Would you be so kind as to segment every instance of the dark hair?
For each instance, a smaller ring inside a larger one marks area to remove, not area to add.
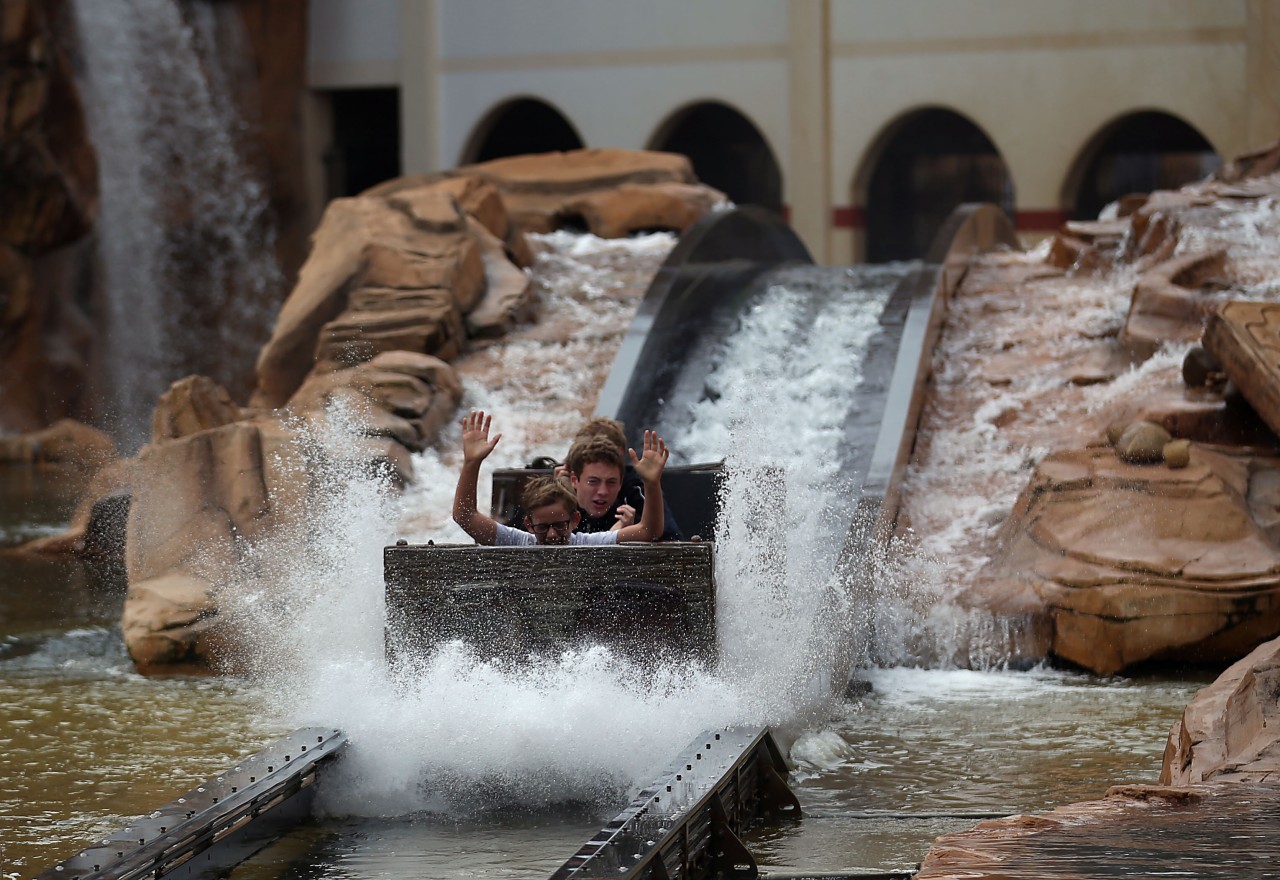
[[[578,510],[578,503],[576,493],[566,482],[553,476],[534,477],[526,483],[521,496],[521,504],[526,512],[530,512],[536,508],[556,503],[562,503],[571,514]]]
[[[592,437],[605,437],[614,442],[621,453],[625,454],[628,445],[623,423],[617,420],[603,417],[595,417],[584,424],[576,433],[574,439],[576,441]]]
[[[625,468],[623,453],[611,438],[601,435],[583,437],[575,441],[568,454],[567,463],[570,473],[576,476],[580,476],[585,466],[592,463],[602,463],[618,467],[620,476]]]

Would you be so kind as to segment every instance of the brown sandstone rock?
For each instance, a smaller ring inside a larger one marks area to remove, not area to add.
[[[406,350],[382,353],[366,363],[352,369],[313,375],[289,402],[290,410],[314,421],[324,421],[335,406],[345,407],[355,422],[352,426],[355,432],[373,436],[390,436],[409,450],[420,451],[435,440],[441,428],[449,421],[462,395],[462,389],[451,367],[440,359]]]
[[[1220,250],[1166,260],[1144,273],[1135,284],[1128,317],[1118,341],[1138,359],[1147,359],[1165,342],[1194,342],[1200,340],[1208,314],[1220,300],[1211,284],[1222,272],[1226,252]]]
[[[379,353],[398,350],[432,355],[447,360],[455,359],[461,350],[465,335],[463,320],[448,289],[402,290],[366,287],[352,295],[352,307],[322,329],[317,348],[315,372],[322,373],[348,368],[368,361]]]
[[[464,175],[442,180],[437,186],[443,192],[451,194],[463,213],[473,218],[499,240],[507,240],[511,231],[507,209],[497,188],[493,183],[480,177]]]
[[[500,192],[509,216],[522,231],[549,232],[558,227],[556,218],[570,201],[595,193],[605,192],[627,184],[696,183],[691,164],[687,158],[679,154],[615,149],[588,149],[509,157],[460,168],[450,174],[476,176],[491,182]]]
[[[324,324],[336,318],[347,307],[347,296],[358,284],[358,275],[364,269],[366,249],[372,244],[394,249],[410,249],[420,234],[408,216],[380,200],[354,198],[331,201],[313,238],[312,252],[300,271],[297,284],[282,306],[271,337],[260,352],[257,364],[257,387],[252,400],[253,406],[280,407],[297,388],[313,366],[317,340]]]
[[[457,355],[462,337],[462,317],[476,306],[486,290],[485,264],[480,244],[472,236],[454,201],[416,189],[397,194],[397,206],[378,196],[333,201],[315,235],[313,251],[300,273],[299,283],[284,304],[271,338],[258,359],[258,386],[251,403],[256,406],[278,407],[291,397],[311,370],[327,371],[359,363],[381,352],[405,346],[415,351],[451,358]]]
[[[115,443],[103,432],[71,419],[61,419],[50,427],[27,434],[0,436],[0,463],[69,463],[95,471],[116,457]]]
[[[1280,170],[1280,140],[1259,149],[1233,158],[1220,166],[1213,176],[1215,180],[1227,183],[1237,183],[1249,179],[1273,174]]]
[[[1128,424],[1123,430],[1115,443],[1117,455],[1124,461],[1135,464],[1161,462],[1164,448],[1172,439],[1169,433],[1160,426],[1148,421],[1136,421]]]
[[[1182,468],[1188,466],[1190,462],[1190,441],[1186,439],[1178,439],[1165,444],[1162,451],[1162,457],[1167,467],[1174,468]]]
[[[501,240],[473,219],[471,230],[481,248],[486,281],[484,298],[467,315],[465,321],[468,335],[477,338],[489,338],[504,335],[518,322],[531,320],[536,313],[537,302],[529,277],[510,260]]]
[[[223,671],[228,658],[228,635],[219,624],[216,605],[209,583],[198,577],[180,572],[173,573],[133,583],[129,586],[122,618],[123,635],[138,672],[144,675],[183,674],[209,674]]]
[[[579,216],[590,233],[605,238],[621,238],[636,232],[659,230],[682,232],[717,206],[728,203],[724,194],[700,184],[670,183],[626,184],[566,201],[554,217],[558,224]]]
[[[238,421],[241,416],[240,410],[225,389],[208,377],[193,375],[176,381],[161,396],[153,413],[152,428],[152,442],[157,443],[178,438]]]
[[[1280,631],[1280,538],[1275,510],[1280,508],[1280,460],[1193,445],[1188,467],[1176,470],[1128,465],[1101,449],[1054,453],[1042,461],[1002,528],[999,549],[965,600],[1001,613],[1023,615],[1035,610],[1052,625],[1052,653],[1100,674],[1112,674],[1150,660],[1210,663],[1232,659]]]
[[[1280,434],[1280,303],[1233,301],[1222,305],[1211,315],[1204,336],[1204,346],[1222,366],[1226,375],[1275,433]]]
[[[1196,694],[1172,729],[1165,750],[1160,779],[1162,785],[1188,786],[1211,780],[1254,782],[1280,780],[1280,639],[1262,645],[1227,669],[1216,681]]]
[[[134,498],[128,516],[125,564],[130,586],[123,617],[126,644],[140,671],[217,671],[221,659],[210,652],[225,641],[212,635],[217,629],[217,611],[212,592],[215,582],[239,565],[243,541],[258,538],[269,524],[271,513],[264,466],[262,437],[257,426],[237,422],[144,448],[138,455],[132,476]]]
[[[1193,790],[1162,786],[1112,786],[1103,799],[1067,805],[1043,814],[1019,815],[981,822],[969,830],[938,837],[923,860],[914,880],[969,880],[1043,876],[1045,872],[1063,868],[1059,839],[1055,839],[1058,831],[1125,821],[1133,822],[1136,812],[1156,803],[1185,806],[1208,802],[1223,789],[1203,786]]]

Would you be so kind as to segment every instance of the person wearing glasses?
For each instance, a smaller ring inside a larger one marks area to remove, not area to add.
[[[634,449],[629,450],[634,469],[643,482],[650,501],[638,522],[617,530],[586,534],[576,533],[580,518],[577,496],[572,488],[553,476],[531,480],[522,496],[525,531],[498,523],[476,509],[477,484],[481,465],[502,438],[500,433],[490,438],[491,417],[476,409],[462,419],[463,462],[453,504],[453,520],[479,544],[505,546],[540,544],[606,544],[654,541],[663,534],[661,475],[670,454],[664,442],[655,432],[645,431],[642,455],[638,457]]]

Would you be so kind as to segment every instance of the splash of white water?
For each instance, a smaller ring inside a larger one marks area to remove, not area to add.
[[[85,74],[86,112],[101,171],[101,210],[98,233],[104,290],[104,358],[111,401],[108,417],[124,446],[134,447],[148,436],[151,406],[170,382],[190,372],[201,372],[232,388],[244,382],[269,326],[272,295],[280,282],[265,192],[240,155],[236,139],[243,124],[217,71],[211,28],[199,34],[185,21],[176,0],[77,0],[74,4]]]
[[[599,646],[513,667],[488,662],[455,643],[407,665],[398,679],[383,660],[381,551],[405,521],[394,496],[373,479],[310,454],[309,478],[327,487],[302,517],[306,531],[278,536],[274,545],[253,551],[253,582],[239,586],[244,614],[257,616],[264,666],[282,671],[267,677],[278,708],[295,724],[320,723],[342,727],[355,745],[329,795],[336,811],[380,815],[503,807],[533,809],[560,802],[615,803],[621,790],[644,782],[700,731],[731,723],[782,724],[806,717],[830,696],[813,678],[823,644],[814,634],[831,623],[817,616],[830,584],[837,508],[846,502],[831,475],[847,388],[857,378],[858,358],[888,291],[848,298],[831,289],[817,315],[790,317],[794,339],[777,333],[781,316],[811,308],[796,291],[781,287],[769,292],[752,322],[775,346],[766,354],[753,342],[721,363],[718,410],[730,421],[724,453],[735,474],[726,492],[726,531],[718,546],[722,659],[717,668],[638,665]],[[544,425],[547,405],[468,384],[468,400],[504,413],[505,453],[517,463],[535,446],[523,425]],[[446,511],[456,477],[456,429],[433,451],[415,459],[419,486],[404,500],[419,510],[428,496]],[[763,511],[779,532],[761,543],[758,468],[765,462],[779,469],[782,511]],[[757,369],[779,354],[801,348],[799,338],[825,340],[806,363],[794,358],[790,370]],[[814,444],[806,464],[778,451],[794,448],[800,421]],[[341,447],[343,416],[335,413],[329,424],[339,435],[316,438],[313,450]],[[550,299],[565,295],[581,306],[581,283]],[[760,555],[770,547],[784,547],[784,561]],[[583,242],[561,242],[557,248],[586,248]]]

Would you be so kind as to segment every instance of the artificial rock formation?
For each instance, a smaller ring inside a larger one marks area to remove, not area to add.
[[[1105,675],[1148,662],[1210,664],[1229,662],[1280,631],[1280,459],[1192,445],[1187,466],[1174,469],[1163,464],[1131,465],[1106,448],[1057,452],[1042,460],[1005,523],[999,552],[968,599],[1002,613],[1036,617],[1048,634],[1045,652]]]
[[[966,528],[964,543],[949,548],[961,586],[960,601],[1015,618],[1021,626],[1020,661],[1052,656],[1106,675],[1149,664],[1229,663],[1280,632],[1280,533],[1276,528],[1280,406],[1279,337],[1258,338],[1270,318],[1280,264],[1270,243],[1280,231],[1280,174],[1212,179],[1177,190],[1124,199],[1098,221],[1069,223],[1044,247],[1028,254],[993,253],[971,259],[952,296],[915,454],[936,475],[905,490],[902,524],[923,535],[955,529],[945,507],[929,503],[939,493],[994,502]],[[1022,459],[999,473],[967,467],[965,460],[935,461],[961,447],[982,459],[989,454]],[[1245,362],[1225,347],[1227,339],[1253,338],[1262,354]],[[1167,353],[1202,339],[1206,349],[1188,356],[1178,376]]]
[[[89,235],[98,210],[97,159],[87,134],[80,98],[64,46],[69,36],[60,29],[70,20],[66,0],[6,0],[0,14],[0,206],[0,346],[0,430],[32,431],[68,414],[83,416],[87,366],[92,336],[85,303],[92,246]]]
[[[149,445],[138,455],[132,475],[133,502],[128,519],[125,562],[129,585],[121,624],[126,644],[139,672],[209,672],[235,660],[227,646],[234,643],[234,635],[220,625],[215,584],[239,564],[246,543],[261,535],[270,522],[271,509],[265,473],[262,435],[256,425],[232,423]]]
[[[1171,731],[1165,750],[1160,779],[1160,784],[1185,787],[1211,782],[1280,783],[1280,640],[1273,640],[1260,646],[1227,669],[1213,684],[1197,693]]]
[[[63,463],[76,465],[93,473],[116,457],[115,443],[104,432],[70,419],[61,419],[47,428],[24,434],[0,436],[0,463]]]
[[[1211,317],[1204,336],[1205,347],[1226,378],[1231,380],[1271,429],[1280,435],[1280,302],[1233,301],[1222,305]]]
[[[392,180],[360,196],[332,201],[313,237],[312,250],[257,362],[258,385],[248,408],[238,408],[223,389],[204,377],[187,377],[169,388],[154,412],[152,441],[131,464],[126,563],[129,585],[123,622],[126,644],[140,672],[218,672],[243,661],[243,646],[225,606],[250,547],[265,536],[305,524],[315,467],[333,465],[348,473],[376,473],[401,486],[413,478],[411,454],[432,445],[462,399],[461,385],[451,363],[475,339],[495,337],[536,316],[536,300],[523,267],[532,261],[524,232],[580,223],[588,213],[603,232],[621,236],[638,229],[684,227],[723,200],[717,192],[694,184],[687,159],[676,155],[609,150],[519,157],[443,174]]]

